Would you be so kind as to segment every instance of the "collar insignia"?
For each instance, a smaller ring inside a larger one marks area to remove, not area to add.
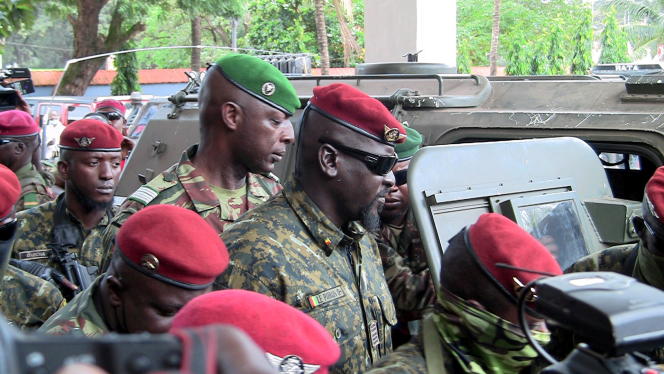
[[[279,373],[288,374],[311,374],[317,371],[320,367],[320,365],[305,364],[299,356],[295,355],[288,355],[284,357],[280,357],[266,352],[266,356],[268,360],[274,368],[278,370]]]
[[[74,139],[78,145],[82,148],[86,148],[90,146],[96,138],[94,137],[88,138],[90,137],[82,137],[80,138],[74,138]]]
[[[274,83],[270,82],[267,82],[263,84],[261,88],[261,92],[266,96],[270,96],[274,94],[276,90],[276,87]]]
[[[159,267],[159,261],[157,257],[152,254],[149,253],[142,256],[140,262],[140,266],[153,273],[157,271]]]

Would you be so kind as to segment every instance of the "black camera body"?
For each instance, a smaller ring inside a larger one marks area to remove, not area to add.
[[[641,283],[630,277],[610,272],[569,273],[558,277],[541,278],[532,284],[537,297],[533,304],[533,309],[558,327],[573,332],[578,339],[584,343],[575,348],[565,359],[546,368],[541,372],[546,374],[609,373],[615,374],[662,373],[649,358],[637,351],[647,351],[664,346],[664,292],[653,287]]]
[[[20,102],[18,94],[27,94],[35,92],[33,83],[31,79],[31,74],[29,68],[9,68],[7,69],[0,70],[0,111],[15,109]]]

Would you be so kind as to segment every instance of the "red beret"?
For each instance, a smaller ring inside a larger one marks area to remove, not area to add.
[[[304,366],[313,369],[304,371],[319,374],[328,373],[328,367],[336,363],[340,356],[340,348],[328,331],[313,318],[301,311],[287,304],[262,294],[244,290],[232,290],[214,291],[197,297],[186,304],[175,316],[172,323],[172,329],[202,326],[213,324],[226,324],[234,326],[244,331],[265,351],[269,361],[281,372],[290,373],[287,369],[288,365]]]
[[[6,218],[12,211],[21,194],[21,186],[19,180],[12,170],[0,163],[0,220]]]
[[[477,222],[470,227],[468,235],[472,249],[469,248],[474,254],[480,265],[507,291],[513,296],[518,297],[516,292],[519,288],[513,278],[517,279],[524,285],[543,276],[535,273],[495,266],[500,263],[514,267],[557,275],[563,274],[561,268],[551,253],[536,239],[511,220],[497,213],[488,213],[480,216]]]
[[[108,99],[100,102],[96,104],[95,109],[97,111],[104,108],[112,108],[116,111],[124,115],[126,111],[126,107],[120,102],[116,100]]]
[[[115,128],[98,120],[92,119],[82,119],[71,123],[61,132],[59,146],[64,149],[82,151],[96,151],[119,152],[121,149],[121,144],[123,140],[122,134]]]
[[[313,89],[313,96],[310,101],[311,108],[334,121],[382,143],[400,143],[406,140],[406,132],[403,126],[382,103],[354,87],[344,83],[336,83],[326,86],[318,86]]]
[[[226,268],[229,262],[229,257],[226,247],[215,230],[193,211],[170,205],[154,205],[145,208],[132,215],[122,226],[117,235],[117,244],[121,256],[130,267],[148,276],[181,288],[192,289],[203,289],[209,286]]]
[[[654,174],[647,183],[645,189],[648,208],[655,217],[660,221],[664,223],[664,166],[657,168]]]
[[[38,134],[40,130],[38,126],[30,114],[20,110],[9,110],[7,111],[0,112],[0,136],[7,137],[12,137],[29,136]]]

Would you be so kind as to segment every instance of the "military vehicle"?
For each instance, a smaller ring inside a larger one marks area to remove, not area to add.
[[[495,211],[509,216],[535,234],[536,218],[543,220],[554,212],[567,224],[580,251],[560,261],[565,266],[582,254],[596,251],[611,245],[636,241],[629,217],[639,212],[644,185],[656,168],[664,163],[664,84],[661,76],[632,77],[628,79],[603,79],[593,76],[489,77],[470,75],[419,73],[410,73],[343,76],[291,77],[304,107],[315,86],[341,82],[354,85],[384,103],[398,119],[422,132],[426,148],[414,160],[411,170],[418,170],[409,176],[411,200],[422,203],[418,223],[433,219],[438,230],[429,233],[428,244],[442,251],[451,233],[476,219],[480,212]],[[125,168],[117,193],[119,201],[178,160],[183,150],[198,141],[197,87],[191,86],[170,98],[175,107],[161,109],[145,129]],[[293,171],[294,152],[290,151],[274,172],[282,179]],[[496,143],[501,141],[564,137],[564,139]],[[293,118],[296,133],[301,110]],[[456,214],[441,213],[441,204]],[[538,214],[537,206],[548,208]],[[536,236],[553,235],[545,231]]]

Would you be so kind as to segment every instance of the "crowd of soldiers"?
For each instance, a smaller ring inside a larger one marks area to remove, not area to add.
[[[231,325],[247,334],[259,347],[239,340],[230,361],[249,357],[255,372],[312,373],[514,373],[537,372],[537,354],[518,328],[516,301],[523,285],[546,274],[561,275],[563,270],[544,246],[508,218],[490,212],[451,238],[442,258],[442,273],[431,274],[408,199],[407,173],[410,160],[422,145],[422,135],[396,120],[383,104],[350,85],[339,83],[316,87],[303,113],[297,140],[290,120],[301,103],[288,79],[269,63],[248,55],[228,54],[209,69],[200,91],[200,142],[185,151],[180,161],[132,193],[119,208],[113,208],[113,196],[129,146],[122,134],[122,118],[122,104],[108,100],[98,112],[106,114],[73,122],[61,132],[56,173],[64,185],[56,198],[33,157],[39,146],[39,127],[28,113],[17,109],[0,113],[0,311],[13,325],[51,335],[73,334],[93,337],[111,333],[169,333],[183,337],[197,327],[219,324]],[[611,270],[664,290],[664,169],[660,168],[646,186],[642,217],[634,219],[639,244],[609,249],[580,260],[567,271]],[[282,183],[271,172],[293,143],[297,161],[293,175]],[[541,344],[551,339],[542,321],[532,317],[529,329]],[[440,278],[440,290],[433,289],[433,276]]]

